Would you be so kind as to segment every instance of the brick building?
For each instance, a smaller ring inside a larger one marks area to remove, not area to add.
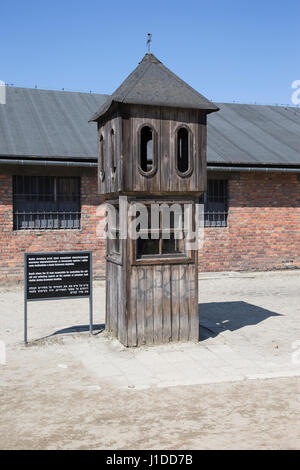
[[[103,207],[97,189],[97,136],[96,125],[87,121],[107,99],[106,95],[51,91],[7,87],[6,92],[6,104],[0,104],[0,275],[2,281],[23,279],[23,251],[43,251],[93,249],[95,277],[102,277],[105,273],[105,243],[97,234],[97,228],[103,219]],[[300,112],[299,108],[219,103],[220,111],[209,118],[207,131],[208,187],[204,198],[205,210],[204,244],[199,254],[199,267],[200,271],[263,270],[289,268],[300,268]]]

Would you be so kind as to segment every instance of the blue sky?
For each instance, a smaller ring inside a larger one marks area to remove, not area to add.
[[[152,51],[164,64],[208,98],[216,101],[277,104],[291,103],[291,82],[300,79],[300,0],[222,1],[169,0],[87,1],[24,1],[0,2],[0,40],[1,48],[0,79],[18,86],[77,91],[92,91],[98,93],[112,93],[141,60],[146,50],[146,37],[149,30],[153,35]]]

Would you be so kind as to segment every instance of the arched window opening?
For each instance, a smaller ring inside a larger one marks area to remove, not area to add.
[[[189,169],[189,133],[187,129],[183,127],[182,127],[178,130],[177,135],[177,168],[180,173],[186,173]]]
[[[115,152],[115,136],[114,131],[112,128],[110,135],[110,140],[111,158],[111,167],[114,173],[116,170]]]
[[[150,172],[153,168],[153,131],[149,126],[145,126],[141,129],[140,138],[141,139],[140,146],[140,166],[143,172]]]
[[[103,182],[104,176],[104,140],[103,135],[100,136],[99,149],[99,164],[100,178]]]

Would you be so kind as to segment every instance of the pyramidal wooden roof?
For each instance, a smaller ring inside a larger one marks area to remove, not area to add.
[[[96,121],[108,111],[113,102],[135,104],[199,109],[204,110],[208,113],[218,111],[219,108],[177,76],[167,68],[151,53],[147,53],[136,68],[125,80],[120,86],[91,118],[90,121]]]

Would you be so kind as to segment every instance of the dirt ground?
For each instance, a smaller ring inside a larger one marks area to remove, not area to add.
[[[6,363],[0,364],[0,449],[291,449],[300,449],[300,365],[291,361],[295,341],[300,340],[299,303],[300,272],[288,273],[203,275],[199,282],[201,340],[198,345],[184,345],[146,348],[142,351],[128,351],[103,336],[104,308],[104,282],[95,285],[95,337],[87,334],[88,304],[87,300],[40,302],[29,304],[29,339],[34,340],[27,348],[22,344],[23,330],[23,292],[21,287],[0,287],[0,339],[6,344]],[[170,372],[169,380],[172,386],[165,385],[161,380],[163,369],[153,370],[150,381],[141,368],[130,376],[130,366],[136,371],[136,364],[143,365],[166,358]],[[227,366],[232,355],[237,356],[240,347],[242,361],[234,360],[229,376],[221,373],[225,369],[219,357],[224,354]],[[183,376],[179,369],[187,364],[192,366]],[[249,379],[244,370],[253,367],[253,378]],[[205,383],[201,383],[201,373],[209,372]],[[195,375],[190,382],[185,379],[195,370]],[[118,374],[114,372],[113,367],[119,367]],[[235,380],[232,373],[238,374]]]

